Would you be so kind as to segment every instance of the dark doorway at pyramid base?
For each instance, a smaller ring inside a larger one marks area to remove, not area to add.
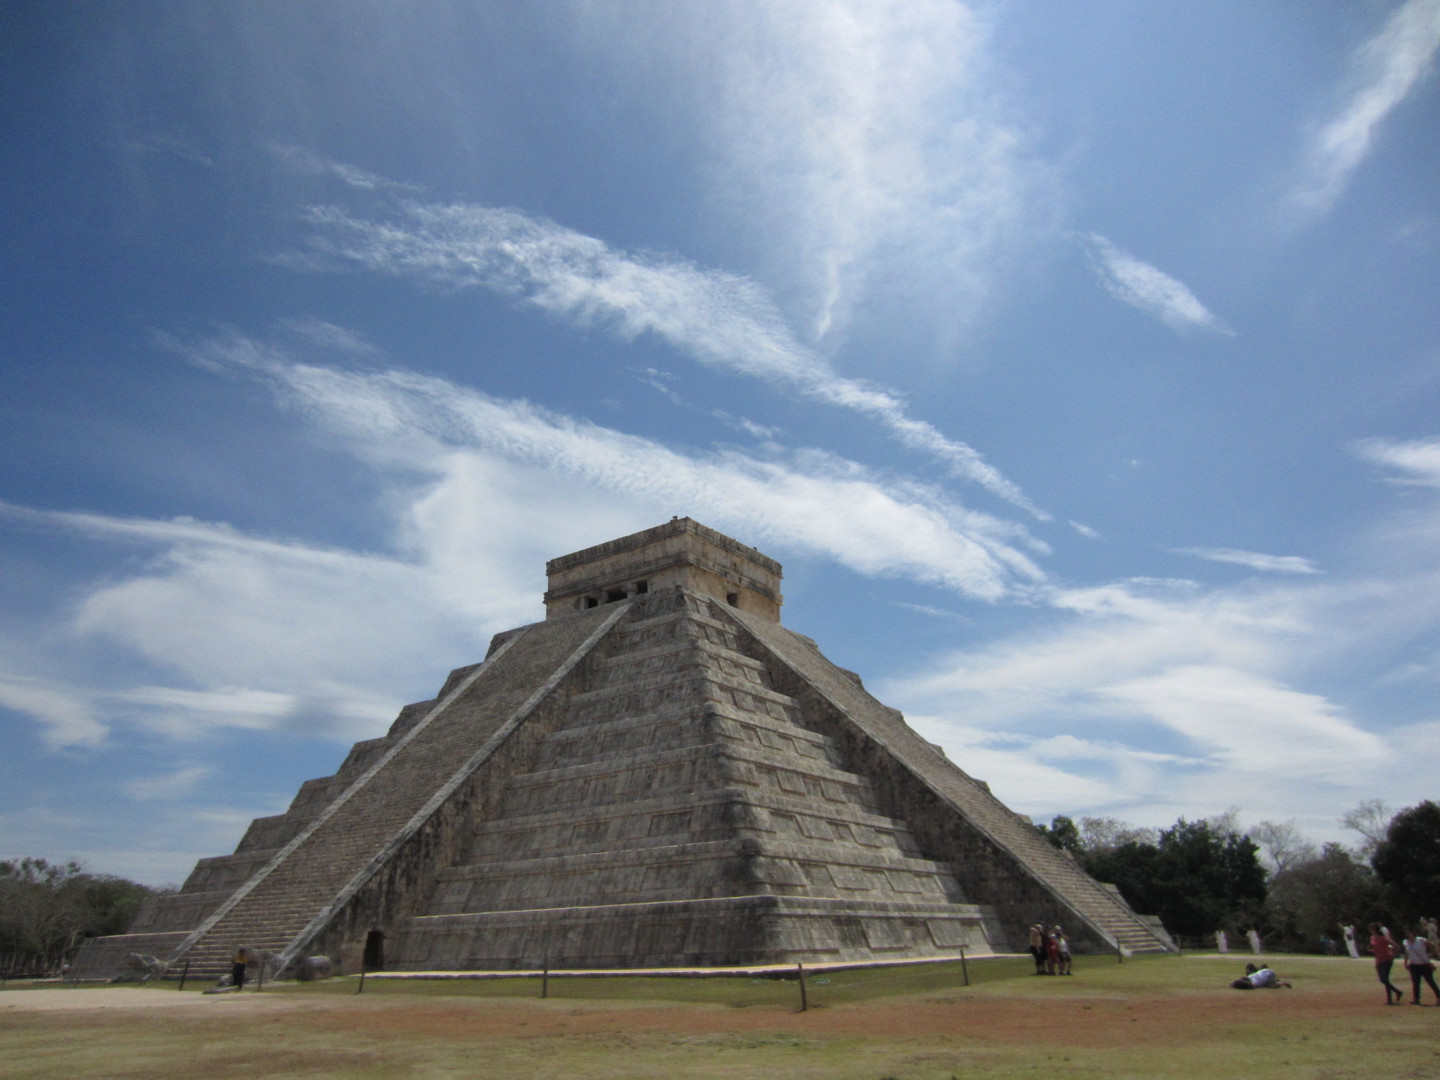
[[[385,955],[384,948],[385,934],[377,930],[372,930],[367,934],[364,946],[362,962],[364,971],[375,972],[385,970]]]

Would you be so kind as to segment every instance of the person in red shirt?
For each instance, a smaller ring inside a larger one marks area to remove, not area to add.
[[[1057,937],[1059,927],[1054,927],[1045,935],[1045,947],[1046,951],[1045,968],[1047,975],[1058,975],[1061,957],[1061,953]]]
[[[1378,923],[1370,923],[1371,936],[1369,942],[1369,948],[1374,958],[1378,978],[1386,989],[1386,1005],[1400,1004],[1403,999],[1403,993],[1390,982],[1390,972],[1399,947]]]

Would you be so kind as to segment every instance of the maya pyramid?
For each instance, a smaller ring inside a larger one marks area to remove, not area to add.
[[[1158,921],[1136,915],[1112,889],[1097,882],[864,689],[858,676],[829,663],[810,639],[781,626],[780,564],[729,537],[683,518],[548,562],[545,621],[495,635],[485,662],[453,671],[435,699],[405,706],[385,736],[356,744],[335,775],[305,782],[285,814],[254,820],[233,854],[201,860],[178,893],[148,901],[127,934],[88,941],[74,968],[79,977],[113,974],[132,951],[218,974],[238,943],[277,954],[280,963],[325,953],[341,971],[708,966],[893,959],[1024,950],[1031,923],[1062,924],[1077,951],[1172,949]]]

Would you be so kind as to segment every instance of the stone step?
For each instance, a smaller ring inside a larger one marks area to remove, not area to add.
[[[729,645],[698,638],[687,638],[667,642],[647,643],[644,647],[625,651],[616,651],[596,662],[596,674],[604,683],[609,684],[657,673],[683,674],[697,668],[710,669],[719,675],[762,686],[768,685],[768,671],[762,663],[747,656]]]
[[[352,798],[334,803],[281,863],[209,927],[204,937],[227,949],[238,931],[250,933],[263,925],[269,938],[292,940],[428,801],[436,785],[467,760],[479,744],[529,698],[537,686],[603,622],[601,617],[535,625],[525,633],[533,648],[496,653],[477,677],[478,681],[410,730],[358,783]],[[202,945],[197,939],[182,947],[174,959]]]
[[[824,760],[783,753],[739,741],[714,741],[660,751],[640,757],[633,755],[612,755],[578,764],[525,773],[511,778],[510,789],[517,792],[531,788],[585,781],[677,766],[715,766],[719,777],[734,776],[739,784],[756,785],[763,769],[786,773],[820,782],[868,788],[868,783],[858,774],[841,770]],[[803,784],[795,793],[803,793]]]
[[[717,735],[766,745],[772,749],[789,750],[805,756],[825,759],[837,767],[841,757],[833,740],[787,720],[714,702],[679,710],[665,708],[588,725],[572,724],[545,737],[532,772],[591,762],[601,756],[646,752],[652,747],[676,748],[714,740]]]

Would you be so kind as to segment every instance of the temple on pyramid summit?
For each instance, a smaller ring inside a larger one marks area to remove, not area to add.
[[[197,974],[220,974],[239,943],[274,954],[278,966],[323,953],[342,971],[735,966],[887,960],[1025,951],[1030,924],[1062,925],[1076,951],[1157,951],[1174,947],[1157,920],[1133,913],[1114,889],[1101,884],[865,690],[858,675],[830,664],[811,639],[781,626],[781,566],[756,550],[684,517],[549,562],[545,620],[496,635],[484,662],[452,671],[436,698],[404,707],[385,736],[356,744],[334,776],[304,782],[286,813],[254,820],[233,854],[200,860],[179,893],[148,900],[127,934],[88,941],[73,969],[77,977],[113,975],[131,953],[150,954]]]

